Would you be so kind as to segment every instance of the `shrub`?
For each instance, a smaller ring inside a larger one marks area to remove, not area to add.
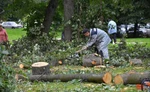
[[[7,51],[4,51],[4,49],[2,45],[0,45],[0,57],[1,55],[0,60],[0,74],[1,72],[0,79],[0,92],[12,92],[15,88],[14,82],[14,78],[13,74],[14,72],[12,68],[10,67],[8,63],[2,60],[3,56],[3,55],[7,54]]]

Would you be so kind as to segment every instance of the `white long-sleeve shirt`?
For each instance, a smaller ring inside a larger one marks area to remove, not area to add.
[[[117,26],[116,21],[115,23],[112,19],[110,22],[109,20],[108,27],[108,33],[110,34],[117,33]]]

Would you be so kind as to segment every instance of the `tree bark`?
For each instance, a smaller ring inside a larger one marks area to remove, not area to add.
[[[4,13],[4,11],[0,6],[0,15]]]
[[[150,72],[141,72],[143,73],[135,72],[128,72],[130,73],[120,74],[116,75],[114,79],[114,83],[117,84],[141,84],[142,80],[148,78],[150,78]]]
[[[137,37],[137,32],[138,26],[138,22],[136,20],[134,27],[134,37]]]
[[[74,0],[64,0],[64,19],[65,23],[66,23],[71,19],[74,14]],[[71,41],[72,35],[72,33],[71,24],[67,24],[65,25],[64,30],[64,40],[67,41]]]
[[[45,33],[49,34],[49,30],[52,22],[55,11],[58,5],[58,0],[50,0],[46,10],[45,17],[43,23],[43,28],[41,28],[41,33]]]
[[[33,63],[32,66],[32,74],[35,75],[46,75],[50,74],[50,68],[49,63],[45,62],[35,62],[37,63]]]
[[[88,54],[90,55],[85,55],[82,60],[83,64],[83,66],[88,67],[92,67],[98,65],[102,65],[102,60],[101,56],[100,56],[96,54]]]
[[[112,80],[112,76],[108,71],[107,73],[95,74],[73,74],[65,75],[61,74],[55,75],[30,75],[29,78],[30,81],[50,81],[51,82],[55,80],[61,80],[63,82],[72,81],[70,80],[77,79],[81,79],[83,81],[92,82],[101,83],[105,83],[110,84]]]

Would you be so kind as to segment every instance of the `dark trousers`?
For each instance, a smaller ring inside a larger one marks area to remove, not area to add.
[[[112,44],[113,42],[116,43],[116,33],[112,33],[114,34],[110,34],[111,42]]]
[[[103,52],[98,50],[95,46],[95,52],[100,55],[102,60],[101,64],[104,64],[104,60],[103,62],[104,58],[103,60],[104,55],[103,57]]]
[[[95,46],[95,52],[100,55],[101,55],[102,58],[103,56],[103,52],[102,51],[98,51],[98,50]]]

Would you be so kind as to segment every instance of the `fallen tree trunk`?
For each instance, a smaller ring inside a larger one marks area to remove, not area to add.
[[[112,75],[110,73],[106,73],[104,74],[97,75],[95,74],[76,74],[64,75],[58,74],[60,75],[30,75],[29,78],[30,81],[47,81],[51,82],[55,80],[61,80],[63,82],[72,81],[70,80],[77,79],[81,79],[83,81],[90,82],[101,83],[105,83],[110,84],[112,80]],[[15,78],[17,81],[20,80],[26,80],[28,79],[24,76],[17,74],[15,77]]]
[[[143,79],[150,78],[150,72],[141,72],[143,73],[135,72],[128,72],[130,73],[120,74],[122,75],[119,74],[115,76],[114,81],[115,84],[140,84],[141,83]]]
[[[83,61],[83,66],[88,67],[94,67],[92,66],[102,65],[102,59],[100,55],[94,54],[91,54],[83,56],[82,63]]]
[[[77,79],[81,79],[83,81],[90,82],[101,83],[105,83],[110,84],[112,81],[112,77],[111,73],[107,72],[108,73],[94,74],[73,74],[65,75],[61,74],[55,75],[33,75],[27,76],[30,78],[27,78],[31,81],[47,81],[51,82],[55,80],[59,80],[63,82],[72,81],[70,80]],[[17,74],[15,77],[16,80],[26,80],[28,79],[24,76],[20,75]]]
[[[70,80],[77,79],[82,79],[80,80],[90,82],[103,83],[107,83],[107,84],[111,83],[112,79],[112,77],[110,73],[109,72],[107,73],[102,73],[98,75],[99,74],[73,74],[65,75],[61,74],[55,75],[30,75],[29,78],[30,81],[50,81],[51,82],[55,80],[59,80],[63,82],[72,81]]]

